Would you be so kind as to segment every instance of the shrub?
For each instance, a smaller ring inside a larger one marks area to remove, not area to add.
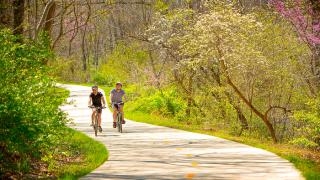
[[[116,81],[114,77],[108,74],[104,74],[100,72],[99,72],[95,74],[94,74],[92,78],[92,81],[96,84],[109,86],[113,86],[114,85]]]
[[[185,109],[185,104],[182,100],[177,94],[177,91],[173,88],[166,88],[168,89],[162,91],[158,91],[155,93],[150,95],[142,94],[141,95],[139,99],[129,106],[133,106],[133,111],[140,111],[142,112],[159,114],[166,116],[170,116],[172,117],[178,114],[184,114],[181,111]]]
[[[301,147],[306,148],[317,148],[318,146],[318,144],[307,139],[303,137],[299,137],[301,138],[296,138],[293,140],[288,143]]]
[[[304,137],[309,141],[314,143],[311,144],[317,144],[318,147],[320,147],[320,97],[318,94],[317,98],[305,98],[305,102],[303,102],[305,106],[303,109],[298,110],[294,111],[295,135],[295,137]]]
[[[89,73],[83,70],[83,66],[81,62],[77,59],[75,57],[71,57],[67,59],[62,57],[56,57],[48,62],[48,66],[50,67],[52,71],[50,73],[59,80],[66,81],[83,82],[87,82],[87,81],[89,77]]]
[[[57,142],[65,127],[65,115],[57,108],[61,101],[53,96],[51,91],[54,86],[54,82],[48,75],[48,70],[45,64],[53,55],[48,45],[48,40],[45,35],[35,43],[31,42],[19,43],[14,35],[6,29],[0,32],[0,100],[0,119],[1,123],[0,130],[0,157],[7,157],[0,159],[0,173],[6,169],[11,169],[22,173],[28,171],[31,159],[36,158],[40,158],[51,146]]]

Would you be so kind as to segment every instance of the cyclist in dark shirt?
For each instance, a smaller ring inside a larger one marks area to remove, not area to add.
[[[102,93],[98,91],[98,86],[93,86],[92,88],[92,92],[89,97],[89,99],[88,106],[103,107],[105,107],[105,102],[104,97]],[[98,111],[98,121],[99,131],[102,132],[101,123],[101,115],[102,111],[100,108]],[[93,126],[93,120],[97,109],[93,108],[92,117],[91,115],[92,122],[91,126]]]

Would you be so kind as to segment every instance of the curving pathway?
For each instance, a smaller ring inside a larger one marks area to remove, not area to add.
[[[103,113],[103,133],[95,137],[92,128],[89,126],[91,110],[87,107],[88,96],[91,91],[90,87],[79,86],[75,85],[59,85],[71,91],[68,101],[73,103],[61,107],[72,118],[74,123],[69,125],[74,128],[103,143],[108,149],[110,153],[109,160],[92,172],[81,179],[97,179],[120,180],[144,179],[151,180],[155,179],[159,180],[172,179],[176,180],[187,179],[207,180],[224,179],[248,180],[252,179],[257,180],[267,179],[276,180],[294,180],[303,179],[299,172],[294,168],[292,164],[272,153],[256,148],[216,137],[163,127],[140,123],[128,120],[124,127],[124,133],[120,134],[112,127],[111,114],[107,109]]]

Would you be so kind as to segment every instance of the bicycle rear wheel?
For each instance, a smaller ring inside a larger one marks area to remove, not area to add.
[[[121,119],[122,121],[121,113],[118,113],[117,116],[117,122],[118,132],[122,133],[122,124]]]
[[[98,128],[98,115],[96,114],[94,122],[95,123],[94,126],[95,136],[97,136]]]

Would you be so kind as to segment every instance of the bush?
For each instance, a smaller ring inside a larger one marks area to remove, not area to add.
[[[100,72],[99,72],[95,74],[94,74],[92,78],[92,81],[96,84],[109,86],[113,86],[114,85],[116,81],[114,77],[108,74],[104,74]]]
[[[185,104],[182,100],[177,94],[177,91],[173,88],[169,88],[161,92],[159,90],[155,93],[150,95],[142,94],[138,100],[128,106],[132,106],[134,112],[135,111],[139,111],[148,113],[152,113],[159,114],[161,115],[174,117],[177,114],[184,114],[181,111],[185,109]]]
[[[318,147],[318,144],[307,139],[303,137],[299,137],[301,138],[297,138],[289,142],[291,144],[304,148],[309,148],[313,149]]]
[[[51,74],[59,80],[65,81],[82,82],[87,82],[89,78],[89,73],[83,70],[83,66],[81,62],[77,59],[73,57],[67,59],[62,57],[57,57],[48,62],[48,66],[52,69]]]
[[[48,70],[45,64],[53,55],[48,45],[48,39],[44,36],[36,43],[31,42],[19,43],[14,35],[6,29],[0,32],[0,84],[0,118],[1,122],[0,131],[0,157],[0,175],[5,170],[11,169],[12,171],[24,173],[30,170],[29,164],[31,160],[35,158],[39,159],[44,153],[48,152],[48,149],[59,140],[65,128],[66,119],[64,113],[57,109],[61,100],[54,97],[51,92],[54,86],[53,80],[47,76]]]
[[[102,64],[99,68],[96,74],[94,74],[92,79],[93,81],[103,85],[113,86],[115,82],[119,81],[124,82],[132,82],[137,83],[139,79],[144,79],[144,73],[144,68],[146,64],[148,56],[145,51],[141,50],[137,44],[126,44],[122,42],[119,42],[116,47],[108,57],[105,64]]]
[[[304,137],[312,144],[314,144],[320,147],[320,95],[319,95],[315,98],[305,98],[303,103],[305,107],[302,109],[294,111],[294,117],[295,129],[294,127],[295,133],[295,137]]]

